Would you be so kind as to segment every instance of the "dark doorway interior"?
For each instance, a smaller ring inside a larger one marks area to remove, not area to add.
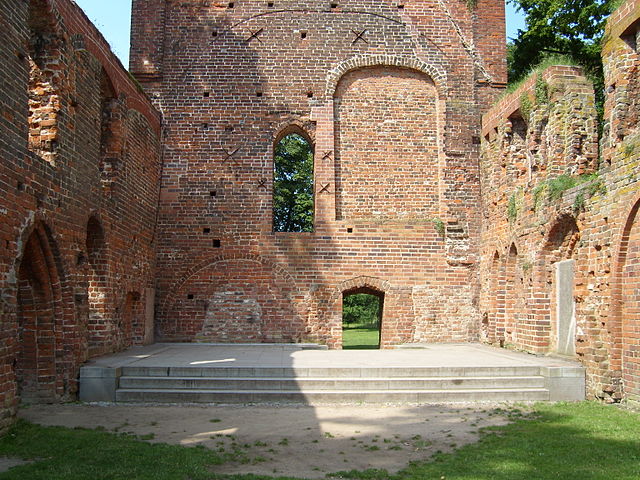
[[[343,310],[342,314],[343,326],[343,349],[379,349],[384,301],[384,293],[368,288],[360,289],[343,293]]]

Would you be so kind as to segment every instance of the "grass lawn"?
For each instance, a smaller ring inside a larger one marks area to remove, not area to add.
[[[357,325],[348,326],[343,324],[343,349],[379,349],[379,330],[376,328],[369,328]]]
[[[532,416],[517,419],[513,424],[489,430],[480,442],[463,447],[451,454],[437,454],[431,462],[411,464],[396,476],[381,471],[343,472],[338,476],[346,478],[405,480],[521,480],[573,479],[580,480],[640,480],[640,415],[614,407],[585,402],[577,404],[537,405]],[[133,437],[100,431],[37,426],[21,421],[0,442],[0,455],[38,460],[34,463],[14,468],[0,475],[0,479],[61,480],[141,479],[194,480],[222,478],[242,478],[247,479],[268,478],[252,476],[219,477],[210,473],[209,467],[224,462],[226,458],[203,448],[149,444]]]

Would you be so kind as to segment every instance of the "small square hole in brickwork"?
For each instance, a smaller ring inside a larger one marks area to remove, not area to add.
[[[228,125],[224,127],[226,133],[227,132],[232,132],[234,131],[234,127],[230,125]]]
[[[479,136],[472,136],[472,144],[477,145],[479,145],[481,142],[481,140]]]
[[[214,239],[213,242],[213,247],[216,248],[220,248],[221,246],[221,241],[218,239]]]
[[[401,10],[404,9],[404,4],[399,4],[398,3],[397,8]]]
[[[314,95],[312,91],[308,91],[306,94],[307,98],[313,98]]]
[[[218,36],[218,32],[214,30],[214,31],[211,32],[211,36],[214,38]]]
[[[20,182],[17,182],[16,189],[19,191],[23,191],[25,190],[25,186],[24,183]]]
[[[233,8],[235,7],[235,3],[234,2],[230,2],[229,4],[228,2],[228,8],[232,9]]]
[[[308,34],[306,31],[301,31],[300,34],[301,39],[306,39]]]
[[[267,4],[268,8],[273,8],[274,6],[274,2],[268,2]]]
[[[353,229],[352,227],[348,227],[347,229],[347,233],[353,233]]]
[[[263,92],[259,91],[256,92],[256,97],[261,98],[263,96]]]
[[[211,231],[211,229],[207,227],[205,228],[203,228],[203,233],[205,234],[209,234]]]
[[[336,3],[331,3],[330,6],[332,9],[336,9],[338,6],[338,4]]]
[[[188,294],[187,297],[187,299],[192,300],[194,299],[194,294]]]
[[[210,92],[208,91],[204,91],[203,93],[203,97],[206,98],[210,97]]]
[[[203,122],[202,127],[204,130],[208,130],[209,126],[209,124],[208,123],[204,123]]]
[[[216,197],[217,195],[217,191],[213,190],[209,192],[210,197]]]

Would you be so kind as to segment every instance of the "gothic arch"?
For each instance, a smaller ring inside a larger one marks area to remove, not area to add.
[[[59,394],[58,381],[63,370],[59,355],[65,340],[63,330],[64,308],[63,299],[64,277],[59,249],[48,226],[44,222],[38,221],[25,232],[26,238],[17,268],[17,348],[14,367],[19,397],[26,402],[38,402],[54,400]]]
[[[638,269],[640,265],[640,198],[638,198],[629,211],[621,233],[616,255],[612,294],[612,312],[609,330],[611,337],[611,367],[614,382],[621,382],[623,396],[629,398],[640,399],[640,359],[637,354],[640,348],[637,332],[640,328],[640,317],[630,311],[637,311],[640,306],[640,279]]]

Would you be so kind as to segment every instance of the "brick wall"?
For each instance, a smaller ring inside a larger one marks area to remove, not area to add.
[[[477,237],[479,230],[478,146],[480,114],[504,81],[504,4],[484,0],[471,12],[464,1],[397,1],[325,0],[240,2],[136,2],[134,7],[132,72],[146,87],[165,116],[166,137],[159,221],[158,266],[158,330],[161,339],[212,341],[282,341],[317,340],[338,349],[341,345],[341,294],[349,289],[369,289],[384,295],[382,346],[421,341],[465,341],[477,338]],[[314,141],[315,224],[313,233],[272,233],[273,142],[295,125]],[[459,295],[451,295],[450,285],[460,286]]]
[[[79,365],[92,355],[113,351],[142,341],[145,334],[144,298],[152,290],[155,271],[154,241],[160,167],[159,156],[159,116],[111,52],[107,43],[75,4],[67,0],[0,0],[0,59],[0,205],[0,430],[10,424],[19,402],[57,401],[75,398]]]
[[[639,59],[635,39],[640,11],[636,2],[627,2],[611,18],[603,54],[606,78],[605,120],[603,138],[597,139],[592,87],[575,67],[553,67],[529,79],[516,91],[499,101],[483,118],[481,174],[483,211],[482,250],[480,265],[482,326],[482,338],[489,342],[540,353],[560,351],[561,322],[556,313],[558,299],[555,271],[557,262],[569,259],[575,260],[574,292],[576,332],[573,340],[577,358],[587,367],[589,395],[610,400],[639,398],[640,373],[638,367],[639,324],[636,319],[640,286],[637,280],[639,172],[637,113]]]

